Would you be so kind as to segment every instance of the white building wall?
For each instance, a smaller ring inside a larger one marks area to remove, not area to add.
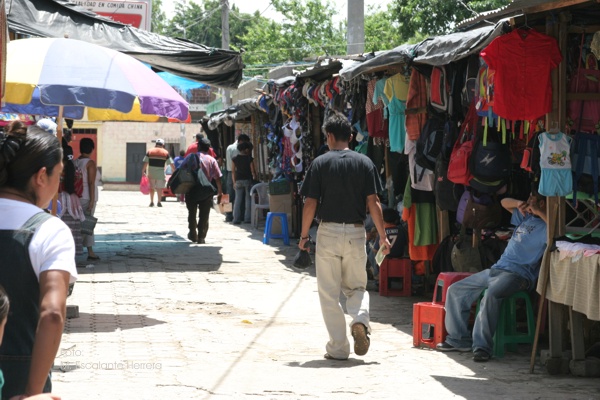
[[[165,140],[166,144],[173,143],[179,143],[181,149],[185,149],[195,140],[195,136],[200,130],[199,124],[195,124],[132,122],[111,122],[95,123],[75,122],[75,128],[97,128],[97,160],[98,166],[102,168],[102,178],[105,183],[117,183],[126,181],[127,147],[127,143],[146,143],[146,150],[155,146],[154,141],[159,138]]]

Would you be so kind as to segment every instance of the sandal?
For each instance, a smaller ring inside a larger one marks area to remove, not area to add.
[[[88,256],[87,259],[88,261],[99,260],[100,260],[100,257],[96,255],[94,256]]]

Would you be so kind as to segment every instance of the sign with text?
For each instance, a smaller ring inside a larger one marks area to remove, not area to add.
[[[76,0],[74,3],[98,14],[124,24],[128,24],[137,28],[149,31],[151,30],[151,22],[152,0],[122,1],[98,1]]]

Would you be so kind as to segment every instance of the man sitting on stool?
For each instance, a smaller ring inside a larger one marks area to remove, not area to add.
[[[493,338],[497,325],[502,300],[509,297],[518,291],[531,289],[538,277],[541,258],[546,247],[547,235],[546,198],[534,189],[526,202],[508,198],[502,199],[502,206],[512,213],[511,223],[517,226],[505,250],[497,263],[490,268],[468,277],[451,285],[448,289],[445,306],[446,313],[445,324],[448,335],[445,342],[437,344],[436,348],[441,351],[473,351],[475,362],[487,362],[492,354]],[[480,310],[475,320],[472,335],[468,332],[468,321],[472,305],[486,288],[487,290],[481,301]]]

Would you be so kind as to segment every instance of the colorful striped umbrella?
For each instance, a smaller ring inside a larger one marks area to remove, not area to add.
[[[10,41],[7,47],[6,87],[3,100],[9,108],[11,104],[26,106],[20,108],[20,113],[37,114],[35,107],[43,106],[72,107],[82,109],[78,115],[83,116],[83,108],[88,107],[88,113],[92,113],[96,109],[114,110],[120,113],[130,113],[134,110],[132,121],[137,113],[134,104],[139,102],[139,113],[144,117],[151,115],[186,120],[188,116],[188,103],[171,87],[153,71],[132,57],[107,48],[74,39],[54,38],[36,38]],[[105,113],[107,119],[112,120],[111,113]],[[27,111],[28,104],[32,106],[32,112]],[[49,112],[45,115],[53,115]]]

